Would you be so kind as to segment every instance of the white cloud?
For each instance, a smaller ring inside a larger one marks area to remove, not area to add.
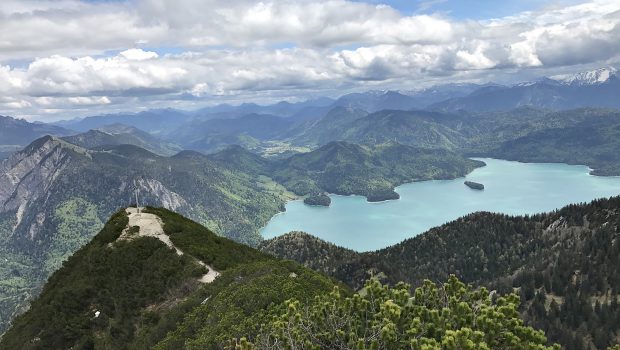
[[[487,79],[506,70],[526,72],[528,68],[536,68],[537,72],[563,70],[572,65],[594,65],[620,61],[620,2],[613,0],[595,0],[572,6],[561,6],[485,21],[459,21],[440,15],[404,15],[388,6],[338,0],[311,1],[297,0],[253,2],[248,0],[215,1],[193,0],[138,0],[126,2],[36,1],[3,0],[0,4],[0,63],[0,91],[5,97],[0,106],[36,113],[35,107],[58,111],[94,106],[98,108],[131,108],[138,104],[172,103],[188,98],[203,99],[212,96],[254,96],[275,91],[295,93],[330,91],[380,84],[397,88],[418,85],[419,81],[459,79]],[[167,54],[153,47],[183,47],[187,53]],[[7,66],[16,59],[28,61],[28,65]]]
[[[149,51],[144,51],[141,49],[130,49],[120,52],[120,55],[129,60],[135,60],[139,61],[158,58],[159,56],[157,53]]]
[[[60,95],[82,95],[86,93],[94,94],[109,92],[123,93],[124,91],[139,90],[166,90],[175,89],[185,81],[188,71],[180,66],[166,60],[155,61],[145,58],[149,54],[140,50],[136,50],[129,54],[125,51],[117,56],[97,59],[89,56],[76,59],[56,55],[48,58],[38,59],[31,63],[22,74],[27,82],[27,86],[23,91],[27,94],[33,96]]]
[[[458,50],[456,53],[455,69],[464,70],[472,69],[473,70],[486,69],[495,67],[498,64],[485,55],[490,46],[489,42],[479,41],[477,42],[473,42],[473,49],[469,50]]]

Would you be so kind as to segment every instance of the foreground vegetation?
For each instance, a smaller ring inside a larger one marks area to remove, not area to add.
[[[524,325],[518,314],[519,300],[518,295],[498,296],[483,288],[475,289],[462,283],[452,275],[445,284],[439,286],[427,280],[411,294],[409,286],[401,282],[392,288],[382,285],[375,279],[367,281],[362,292],[348,298],[337,289],[328,295],[317,296],[313,303],[304,305],[297,300],[289,300],[283,305],[281,313],[263,328],[253,344],[246,339],[235,341],[227,348],[256,349],[410,349],[416,350],[427,349],[449,350],[474,349],[486,350],[495,349],[560,349],[559,345],[547,346],[544,333]]]

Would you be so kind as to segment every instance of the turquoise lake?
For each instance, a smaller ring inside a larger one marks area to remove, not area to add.
[[[435,180],[405,184],[395,188],[401,198],[397,200],[375,203],[368,203],[365,197],[331,195],[332,203],[330,207],[316,207],[305,205],[301,200],[291,201],[286,204],[286,212],[275,215],[260,232],[266,239],[294,231],[305,231],[332,243],[359,251],[368,251],[383,248],[475,211],[489,211],[515,215],[540,213],[560,208],[571,203],[587,202],[597,198],[620,195],[620,177],[602,177],[589,175],[589,168],[585,166],[543,163],[522,163],[495,159],[475,158],[486,162],[486,166],[477,169],[465,177],[452,180]],[[473,190],[463,184],[466,179],[486,185],[483,191]]]

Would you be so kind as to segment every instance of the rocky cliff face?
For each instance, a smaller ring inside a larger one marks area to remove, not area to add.
[[[30,239],[34,239],[40,226],[44,224],[46,220],[45,215],[32,205],[40,200],[44,201],[52,185],[67,165],[71,162],[72,154],[77,155],[77,153],[58,139],[51,137],[45,137],[23,151],[14,154],[0,164],[0,214],[9,213],[14,213],[14,222],[11,232],[7,236],[12,236],[20,227],[28,232]],[[37,218],[32,223],[23,219],[29,216]],[[4,231],[2,235],[7,235]]]
[[[138,179],[136,182],[138,190],[143,193],[147,193],[154,197],[155,201],[161,203],[161,206],[169,210],[178,211],[182,209],[191,209],[191,207],[187,201],[182,196],[177,193],[172,191],[159,181],[155,179]]]

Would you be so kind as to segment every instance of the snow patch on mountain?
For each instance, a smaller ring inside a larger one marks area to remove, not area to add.
[[[574,74],[558,75],[550,77],[552,79],[566,85],[594,85],[601,84],[606,82],[612,77],[617,75],[617,69],[610,67],[605,67],[598,69]]]

